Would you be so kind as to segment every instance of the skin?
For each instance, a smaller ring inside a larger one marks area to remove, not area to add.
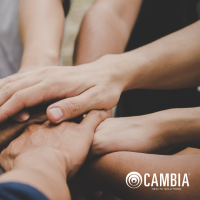
[[[116,54],[123,53],[127,43],[133,27],[134,27],[142,2],[142,0],[96,0],[92,6],[86,14],[83,19],[80,29],[76,42],[74,54],[74,64],[77,65],[88,63],[97,59],[107,54]]]
[[[133,117],[115,118],[109,118],[100,124],[96,130],[90,154],[91,157],[95,157],[106,154],[119,151],[126,151],[146,153],[165,154],[169,154],[172,150],[176,148],[187,147],[200,147],[200,137],[199,133],[200,129],[199,123],[200,115],[200,107],[195,108],[173,109],[162,111],[151,114],[140,116]]]
[[[20,68],[17,74],[36,69],[39,69],[48,66],[54,66],[59,65],[60,53],[63,34],[65,17],[63,8],[62,4],[62,0],[42,0],[44,1],[36,0],[35,1],[29,0],[19,0],[19,29],[22,43],[23,47],[23,54]],[[27,120],[30,116],[29,111],[25,110],[12,117],[17,121],[22,122]]]
[[[91,189],[107,191],[121,199],[131,199],[135,198],[142,199],[146,199],[150,197],[153,199],[192,199],[199,198],[200,194],[198,190],[200,183],[196,177],[199,177],[199,164],[200,148],[200,141],[199,132],[200,128],[199,123],[200,108],[188,108],[184,109],[171,109],[143,116],[124,118],[108,118],[101,123],[96,130],[89,158],[96,158],[86,164],[79,174],[70,182],[70,189],[73,196],[84,196],[89,198]],[[182,188],[180,192],[160,191],[157,193],[146,187],[141,187],[140,190],[129,190],[125,184],[125,176],[132,171],[136,171],[143,175],[145,173],[156,174],[163,173],[190,173],[190,189]]]
[[[33,1],[29,0],[20,0],[19,9],[19,25],[20,33],[22,44],[24,49],[23,56],[21,63],[20,71],[32,70],[38,68],[45,66],[54,65],[59,65],[60,53],[61,46],[64,27],[64,19],[65,21],[64,11],[62,5],[62,0],[42,0],[44,1],[37,0]]]
[[[84,177],[94,185],[95,185],[103,190],[108,191],[114,195],[121,199],[149,199],[149,198],[157,200],[158,199],[197,199],[200,197],[199,188],[200,183],[198,177],[200,176],[199,172],[200,152],[198,154],[184,155],[172,155],[174,156],[148,154],[129,152],[117,152],[108,154],[92,161],[83,169],[82,173]],[[186,173],[190,174],[189,177],[189,181],[190,187],[182,187],[180,191],[173,190],[153,191],[148,187],[144,187],[143,183],[138,189],[132,189],[127,186],[125,180],[126,176],[131,172],[139,172],[142,176],[146,173],[150,174],[152,179],[153,173],[157,173],[157,177],[161,173],[179,173],[183,174]]]
[[[64,122],[57,126],[52,125],[49,121],[46,122],[42,125],[31,125],[17,138],[10,143],[8,147],[1,152],[0,157],[1,165],[6,172],[5,174],[0,177],[0,182],[18,182],[27,184],[34,187],[40,191],[50,199],[71,199],[68,187],[65,180],[70,180],[76,173],[82,165],[85,160],[91,145],[93,138],[94,132],[99,123],[109,116],[105,111],[91,111],[83,120],[80,124],[78,124],[71,122]]]
[[[96,0],[89,10],[85,15],[82,22],[78,36],[76,40],[75,45],[73,59],[74,65],[79,65],[87,63],[94,61],[107,54],[116,54],[123,53],[127,43],[133,27],[135,23],[143,0]],[[110,114],[112,115],[112,110],[109,110]],[[98,20],[98,27],[96,24]],[[105,29],[107,31],[101,31]]]
[[[66,68],[51,67],[38,70],[31,72],[27,72],[29,77],[27,79],[27,74],[14,75],[8,78],[0,80],[0,94],[1,98],[0,103],[0,122],[4,121],[24,108],[36,105],[46,101],[63,99],[51,105],[47,108],[47,116],[50,121],[54,123],[59,123],[64,120],[72,118],[93,109],[103,109],[108,110],[114,107],[117,103],[122,92],[126,90],[138,88],[157,89],[173,89],[191,87],[200,85],[200,68],[198,67],[200,63],[200,59],[199,55],[200,51],[200,43],[199,39],[200,29],[200,21],[199,21],[183,29],[154,42],[145,46],[127,53],[119,55],[109,55],[91,63],[75,67],[64,67]],[[57,108],[58,118],[53,117],[52,108]],[[59,80],[54,78],[55,76],[59,77]]]
[[[31,117],[26,121],[22,123],[17,122],[11,119],[8,120],[1,124],[0,125],[0,151],[2,151],[9,143],[20,135],[26,127],[32,124],[40,124],[44,123],[47,119],[47,117],[45,113],[45,108],[47,107],[42,106],[39,106],[35,107],[31,108],[33,109],[29,109],[30,114],[31,112]]]

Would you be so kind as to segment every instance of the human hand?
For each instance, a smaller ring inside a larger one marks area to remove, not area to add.
[[[90,154],[91,157],[94,157],[113,152],[120,151],[126,151],[148,153],[167,153],[173,148],[172,144],[172,139],[171,134],[167,134],[169,130],[165,127],[168,127],[172,124],[168,124],[166,119],[161,112],[156,113],[142,116],[118,118],[109,118],[104,121],[100,124],[96,130],[94,137],[93,143]]]
[[[67,119],[73,118],[93,109],[103,109],[108,110],[112,108],[116,105],[123,90],[124,79],[119,72],[119,70],[114,66],[110,65],[110,61],[102,58],[92,63],[74,67],[50,67],[34,71],[11,76],[7,78],[0,80],[0,94],[1,98],[0,103],[0,122],[4,122],[7,118],[12,116],[24,108],[30,107],[44,102],[62,100],[49,106],[47,110],[47,118],[53,123],[59,123]]]
[[[65,156],[67,164],[68,178],[69,179],[77,172],[85,160],[91,146],[95,129],[108,115],[105,111],[91,111],[82,121],[80,124],[78,124],[71,122],[64,122],[57,126],[53,125],[48,121],[41,125],[32,125],[27,128],[21,135],[10,143],[8,147],[1,152],[1,164],[2,168],[6,171],[11,170],[17,157],[21,154],[30,150],[36,149],[40,147],[49,147],[58,151]]]
[[[42,105],[44,106],[38,106],[27,109],[29,110],[27,111],[31,113],[31,117],[26,121],[22,123],[19,123],[11,119],[6,120],[6,121],[1,124],[0,125],[0,151],[1,151],[13,140],[22,133],[24,129],[28,126],[32,124],[40,124],[44,123],[47,119],[46,112],[45,114],[46,106]]]

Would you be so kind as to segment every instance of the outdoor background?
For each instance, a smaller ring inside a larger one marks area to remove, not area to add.
[[[95,0],[73,0],[71,8],[69,13],[67,17],[65,28],[64,38],[62,52],[62,56],[63,64],[64,66],[68,66],[72,65],[72,58],[74,46],[74,44],[79,28],[83,17],[85,13],[90,7],[94,1]]]

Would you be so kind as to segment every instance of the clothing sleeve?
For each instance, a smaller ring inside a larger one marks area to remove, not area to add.
[[[49,199],[40,192],[36,189],[28,185],[20,183],[14,182],[9,182],[5,183],[1,183],[0,186],[0,200],[47,200]]]

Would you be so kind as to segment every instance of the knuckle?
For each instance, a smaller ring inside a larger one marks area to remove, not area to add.
[[[93,110],[92,109],[91,114],[96,116],[96,117],[100,119],[104,118],[104,111]]]
[[[24,99],[24,92],[22,90],[17,92],[13,95],[14,99],[21,101]]]
[[[9,76],[3,79],[2,79],[5,83],[6,84],[12,82],[12,78],[14,75],[13,76]]]
[[[66,112],[72,113],[70,114],[77,113],[80,109],[80,105],[75,99],[71,100],[69,98],[66,102],[65,100],[65,108]]]
[[[5,84],[7,85],[3,86],[1,90],[4,92],[2,93],[10,94],[12,92],[13,84]]]

